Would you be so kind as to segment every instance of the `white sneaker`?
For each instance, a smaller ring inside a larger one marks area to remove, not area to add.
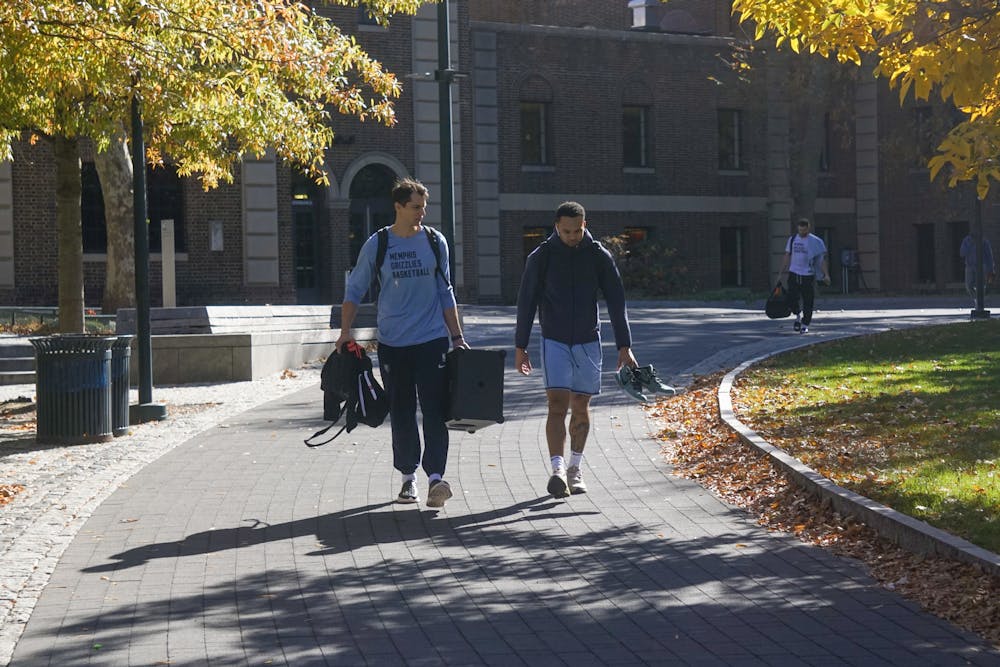
[[[587,489],[586,485],[582,477],[582,472],[579,466],[570,466],[567,471],[567,478],[570,494],[574,495],[586,493]]]
[[[555,498],[564,498],[570,496],[570,491],[568,485],[566,472],[562,470],[558,470],[553,473],[549,480],[547,487],[547,492]]]
[[[453,494],[449,484],[443,478],[432,483],[429,488],[426,506],[434,508],[444,507],[446,501],[451,498]]]
[[[396,502],[406,504],[418,503],[419,499],[419,496],[415,480],[408,480],[403,482],[401,489],[396,499]]]

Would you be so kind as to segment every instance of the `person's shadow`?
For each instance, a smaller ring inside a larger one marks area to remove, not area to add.
[[[539,512],[563,505],[547,495],[498,509],[436,520],[439,511],[432,509],[413,511],[377,511],[393,505],[392,501],[368,505],[313,517],[275,524],[270,524],[254,519],[246,519],[252,525],[210,530],[192,534],[178,540],[141,546],[113,555],[111,562],[82,569],[88,573],[116,571],[143,565],[155,559],[174,558],[241,548],[314,534],[325,547],[308,555],[334,554],[373,545],[430,538],[459,539],[460,534],[470,530],[534,520],[533,516],[516,516],[524,512]],[[570,511],[554,513],[549,512],[544,515],[547,520],[600,513],[596,511]]]

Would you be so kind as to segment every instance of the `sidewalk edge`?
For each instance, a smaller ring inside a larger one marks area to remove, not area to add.
[[[960,538],[842,487],[815,471],[782,449],[769,443],[739,420],[734,414],[731,396],[732,383],[745,369],[773,355],[766,354],[747,361],[731,371],[724,377],[718,388],[718,403],[722,420],[737,433],[743,442],[766,455],[788,474],[800,486],[827,501],[840,513],[856,517],[874,529],[880,535],[915,553],[944,556],[975,565],[992,576],[1000,576],[1000,556]]]

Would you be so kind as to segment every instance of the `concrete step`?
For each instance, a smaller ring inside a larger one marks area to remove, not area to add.
[[[0,373],[4,372],[21,371],[34,371],[36,361],[34,356],[26,357],[8,357],[0,356]]]
[[[34,369],[24,371],[0,371],[0,385],[34,384],[36,380]]]
[[[0,339],[0,359],[15,357],[29,357],[34,358],[35,354],[33,345],[26,340],[20,338],[4,337]]]
[[[35,384],[35,353],[34,348],[28,340],[20,336],[0,336],[0,385]]]

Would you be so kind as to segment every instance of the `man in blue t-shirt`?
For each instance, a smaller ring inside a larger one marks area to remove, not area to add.
[[[819,237],[810,233],[810,221],[804,217],[797,221],[797,234],[790,237],[786,244],[783,267],[778,277],[788,272],[787,290],[789,303],[795,316],[794,329],[801,333],[807,333],[814,309],[815,281],[821,281],[829,286],[830,282],[825,243]]]
[[[448,455],[446,354],[450,346],[468,348],[462,333],[457,306],[450,280],[447,243],[439,231],[422,226],[428,198],[428,189],[417,180],[406,178],[396,183],[392,191],[395,213],[395,222],[388,230],[388,241],[384,258],[379,271],[380,290],[377,303],[378,366],[389,398],[394,467],[402,474],[402,486],[396,500],[401,503],[417,503],[419,499],[416,471],[420,465],[428,476],[427,507],[442,507],[453,494],[449,483],[443,479]],[[341,313],[341,332],[334,348],[339,351],[343,343],[353,341],[351,330],[361,300],[372,285],[378,248],[377,232],[363,244],[355,267],[348,278]],[[422,415],[424,446],[422,454],[416,414],[418,396]],[[437,237],[438,257],[427,234],[428,230]]]

